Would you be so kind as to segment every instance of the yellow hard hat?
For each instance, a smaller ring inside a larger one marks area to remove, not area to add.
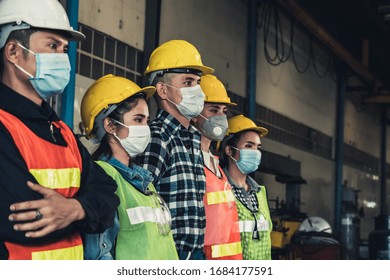
[[[162,44],[153,51],[149,59],[149,63],[144,73],[146,77],[150,76],[151,84],[157,73],[163,74],[168,72],[177,73],[191,73],[191,70],[195,70],[202,75],[210,74],[214,72],[214,69],[203,65],[200,54],[196,48],[190,43],[184,40],[172,40]]]
[[[235,103],[231,102],[231,101],[223,84],[216,76],[209,74],[202,76],[200,85],[205,95],[205,102],[216,103],[220,103],[230,105],[238,105]]]
[[[264,137],[268,134],[268,130],[266,128],[258,126],[250,119],[242,115],[238,115],[233,117],[228,120],[229,130],[228,129],[229,134],[234,134],[243,131],[247,131],[249,130],[259,132],[260,137]]]
[[[117,105],[126,99],[138,93],[144,93],[146,96],[146,100],[150,98],[155,92],[155,87],[151,86],[141,88],[133,82],[123,77],[108,74],[95,81],[87,90],[81,102],[81,118],[86,130],[86,134],[87,138],[90,138],[92,133],[100,140],[104,136],[105,132],[101,126],[104,118],[106,118],[110,113],[116,109]],[[99,114],[101,115],[99,119],[102,123],[98,124],[96,119]],[[99,126],[100,131],[96,131],[96,126]]]

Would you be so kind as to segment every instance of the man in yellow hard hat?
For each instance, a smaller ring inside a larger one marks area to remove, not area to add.
[[[80,40],[84,38],[83,34],[71,28],[65,11],[57,0],[0,0],[0,75],[1,79],[0,88],[1,95],[0,102],[0,175],[0,245],[1,257],[7,259],[83,259],[83,248],[81,232],[100,232],[112,225],[119,200],[115,194],[116,184],[106,173],[91,160],[88,152],[76,138],[70,128],[60,119],[45,100],[62,92],[69,81],[70,73],[70,65],[67,54],[68,40]]]
[[[190,123],[191,119],[197,117],[203,109],[205,97],[199,84],[202,76],[213,72],[212,68],[203,65],[199,52],[192,44],[184,40],[172,40],[164,43],[155,49],[151,55],[145,73],[151,85],[156,87],[155,99],[158,107],[157,116],[150,124],[151,132],[151,142],[147,147],[145,152],[135,159],[142,164],[144,168],[152,172],[156,189],[167,203],[172,215],[172,229],[178,253],[180,259],[204,259],[204,245],[205,215],[203,201],[203,196],[205,192],[205,178],[200,146],[200,134],[194,126]]]

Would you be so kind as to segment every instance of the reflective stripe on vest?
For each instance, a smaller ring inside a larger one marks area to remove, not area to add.
[[[214,258],[218,258],[226,256],[230,256],[242,253],[241,241],[238,242],[226,244],[214,245],[211,246],[212,250],[212,257]]]
[[[242,260],[242,252],[238,220],[238,213],[234,195],[227,178],[222,169],[218,167],[221,177],[217,176],[206,167],[204,169],[206,177],[206,192],[204,198],[204,202],[206,218],[206,228],[205,233],[204,248],[206,259],[233,260]]]
[[[70,185],[75,187],[80,185],[80,176],[81,176],[79,168],[63,168],[61,169],[30,169],[30,173],[35,177],[40,179],[39,183],[44,186],[51,189],[60,189],[69,188]]]
[[[244,260],[271,260],[271,239],[270,235],[272,230],[272,221],[269,213],[265,186],[260,186],[260,191],[255,194],[258,201],[259,212],[255,213],[252,212],[238,199],[236,199],[240,221],[239,225],[241,232],[242,247]],[[270,228],[267,230],[262,230],[261,223],[257,225],[259,239],[254,239],[253,231],[255,227],[255,220],[256,222],[263,221],[263,229]],[[263,220],[268,221],[266,224]]]
[[[250,221],[250,220],[248,221],[239,221],[239,226],[240,232],[253,232],[253,231],[255,227],[255,221]],[[269,222],[263,218],[258,221],[257,222],[257,227],[258,231],[268,231],[269,229]],[[262,214],[261,217],[263,217]]]
[[[32,245],[24,245],[5,242],[5,244],[10,254],[9,259],[12,260],[18,260],[22,259],[25,260],[29,259],[36,260],[83,260],[83,248],[82,241],[78,232],[72,235],[64,238],[53,243],[46,244]]]
[[[58,249],[46,251],[33,252],[32,255],[32,260],[61,260],[59,259],[66,260],[82,260],[83,258],[83,246],[81,245],[77,245],[79,246],[76,246],[71,249],[70,248]]]
[[[134,224],[132,225],[148,222],[159,223],[163,223],[167,220],[165,219],[164,218],[163,212],[160,208],[142,207],[134,207],[136,208],[131,208],[126,210],[131,224]]]
[[[79,168],[62,168],[60,169],[29,169],[30,173],[34,176],[39,184],[48,188],[53,189],[65,196],[72,196],[78,191],[80,184],[81,176]]]
[[[255,227],[255,221],[241,221],[240,220],[239,225],[240,232],[253,232],[253,231]]]
[[[107,163],[102,161],[96,161],[106,172],[110,176],[114,179],[118,187],[116,193],[121,202],[118,208],[118,215],[120,223],[120,229],[116,239],[115,258],[119,260],[178,260],[177,252],[171,230],[167,234],[167,227],[154,222],[142,222],[151,220],[155,222],[154,214],[150,215],[144,215],[144,212],[152,211],[152,209],[160,206],[159,201],[155,193],[156,191],[152,183],[148,185],[148,190],[153,194],[147,195],[139,191],[128,182],[124,178],[114,167]],[[132,224],[130,221],[131,216]]]
[[[15,116],[3,110],[0,110],[0,120],[9,132],[29,171],[40,185],[54,190],[65,197],[74,197],[80,186],[80,180],[82,168],[82,161],[78,145],[73,133],[67,125],[59,120],[51,123],[58,128],[67,145],[62,146],[51,143],[39,137]],[[79,233],[75,233],[60,239],[54,240],[50,243],[45,243],[37,245],[26,245],[4,242],[9,252],[9,259],[79,259],[83,259],[83,250],[81,237]]]
[[[206,194],[207,196],[207,201],[208,205],[210,205],[222,203],[226,203],[235,201],[234,195],[232,191],[230,190],[223,190],[225,191],[220,191],[210,192]]]

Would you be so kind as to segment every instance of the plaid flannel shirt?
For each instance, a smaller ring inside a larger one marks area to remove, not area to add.
[[[203,249],[204,244],[205,214],[203,200],[206,182],[203,161],[200,146],[200,139],[201,135],[192,125],[187,129],[183,126],[170,114],[162,110],[158,110],[156,119],[152,121],[150,125],[151,133],[151,142],[147,147],[144,153],[137,156],[134,160],[152,173],[154,177],[153,183],[157,191],[167,204],[171,212],[172,218],[172,230],[177,249],[180,250],[191,252],[195,249]]]

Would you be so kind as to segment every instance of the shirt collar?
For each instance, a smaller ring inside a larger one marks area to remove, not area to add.
[[[121,174],[123,178],[133,186],[145,194],[149,184],[152,182],[153,178],[152,174],[147,170],[132,163],[130,166],[125,165],[114,157],[107,159],[106,157],[102,157],[101,160],[105,161],[111,165]]]
[[[260,191],[260,187],[259,186],[255,180],[249,176],[247,176],[246,181],[250,188],[248,192],[249,193],[255,192],[256,193]],[[227,168],[225,167],[223,170],[229,181],[232,186],[237,189],[239,189],[242,187],[239,187],[237,183],[233,180]]]
[[[252,191],[252,190],[257,193],[261,190],[260,189],[259,185],[252,177],[248,176],[247,177],[247,182],[251,189],[250,191]]]
[[[10,88],[4,84],[0,82],[0,90],[1,94],[0,103],[0,108],[4,110],[21,119],[25,118],[32,119],[42,119],[46,120],[55,121],[59,120],[59,119],[55,112],[45,100],[43,100],[41,106],[37,105],[29,99]]]

